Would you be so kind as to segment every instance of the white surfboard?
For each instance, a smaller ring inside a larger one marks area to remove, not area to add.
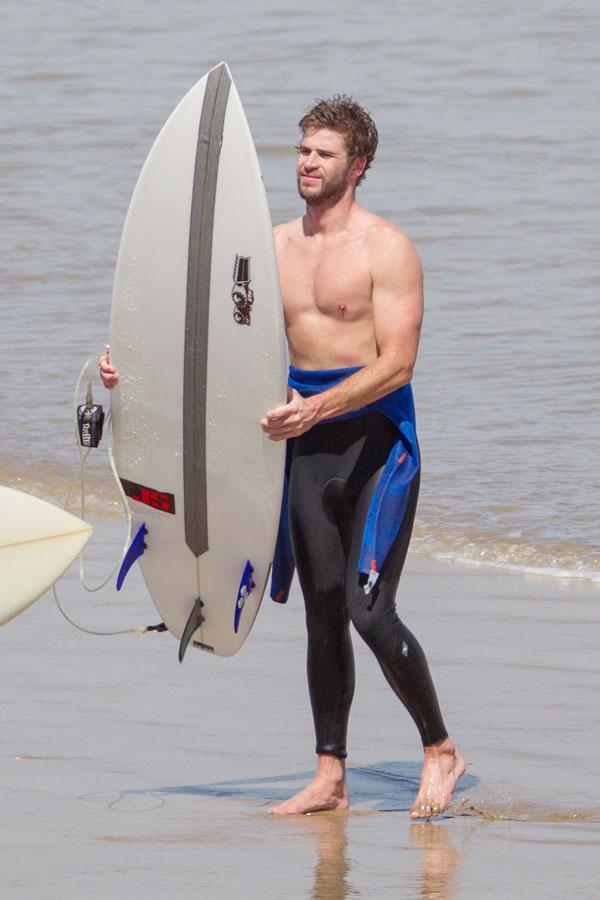
[[[239,650],[254,621],[267,581],[272,560],[281,499],[284,447],[265,438],[258,424],[265,411],[285,401],[287,372],[286,351],[270,215],[255,149],[241,103],[226,63],[219,64],[191,89],[169,118],[152,147],[141,172],[128,211],[117,262],[111,320],[111,359],[120,373],[119,385],[111,394],[116,462],[137,528],[145,524],[147,549],[139,561],[149,592],[169,631],[180,641],[180,660],[193,633],[192,645],[226,656]]]
[[[2,486],[0,490],[0,625],[4,624],[28,607],[48,590],[66,571],[80,552],[92,533],[92,527],[81,519],[36,497]]]

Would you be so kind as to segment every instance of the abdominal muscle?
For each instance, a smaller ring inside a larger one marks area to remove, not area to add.
[[[338,310],[338,316],[324,314],[315,308],[311,311],[303,311],[292,316],[286,315],[288,344],[291,364],[297,368],[311,370],[332,369],[366,365],[377,358],[377,350],[374,338],[372,322],[370,316],[353,321],[349,312]]]

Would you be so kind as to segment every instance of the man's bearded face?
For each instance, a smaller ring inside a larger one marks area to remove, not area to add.
[[[298,147],[297,179],[299,195],[308,203],[317,204],[327,201],[335,201],[341,198],[346,191],[349,183],[348,177],[353,161],[349,158],[342,135],[327,128],[307,131]]]

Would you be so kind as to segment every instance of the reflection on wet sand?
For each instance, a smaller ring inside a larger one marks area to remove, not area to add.
[[[329,818],[314,816],[311,823],[317,840],[317,850],[318,856],[314,871],[314,885],[312,895],[313,900],[342,900],[354,892],[348,879],[350,868],[350,862],[347,853],[347,814],[341,813]]]
[[[292,827],[304,836],[311,835],[315,840],[316,862],[314,868],[314,883],[311,895],[312,900],[344,900],[360,893],[352,884],[351,877],[352,863],[348,854],[348,826],[353,816],[347,812],[336,812],[309,815],[288,820]],[[420,823],[410,825],[411,843],[421,850],[420,875],[414,897],[420,900],[452,900],[454,880],[463,860],[463,854],[451,843],[447,823]]]
[[[451,844],[447,827],[444,823],[411,824],[410,829],[410,838],[422,850],[421,861],[421,870],[422,880],[420,897],[424,900],[452,900],[454,880],[463,860],[463,854]]]
[[[310,896],[315,900],[343,900],[356,894],[348,878],[351,866],[347,852],[348,839],[347,830],[349,815],[347,811],[327,812],[291,818],[287,821],[302,836],[311,836],[314,840],[317,859],[314,869],[314,886]]]

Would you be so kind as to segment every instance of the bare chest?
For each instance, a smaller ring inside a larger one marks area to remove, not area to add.
[[[331,243],[307,241],[289,244],[280,252],[279,263],[282,295],[286,317],[292,317],[310,312],[338,316],[341,305],[345,307],[345,314],[350,318],[362,318],[371,305],[372,282],[367,258],[359,243],[352,241]]]

